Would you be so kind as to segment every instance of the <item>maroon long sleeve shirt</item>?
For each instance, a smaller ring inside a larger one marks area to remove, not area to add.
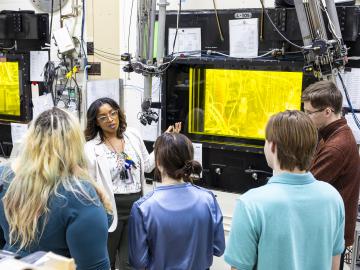
[[[316,152],[310,171],[312,172],[316,179],[327,182],[334,186],[339,192],[343,199],[345,207],[345,243],[347,247],[353,244],[359,198],[360,178],[360,161],[359,152],[352,132],[347,123],[345,117],[333,122],[327,126],[319,130],[319,136],[320,140]]]

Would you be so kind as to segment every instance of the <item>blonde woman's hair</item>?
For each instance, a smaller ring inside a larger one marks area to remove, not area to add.
[[[111,213],[111,205],[104,192],[88,175],[84,150],[84,144],[85,140],[78,121],[75,117],[64,111],[57,108],[53,108],[42,113],[31,125],[24,140],[21,153],[12,166],[15,174],[3,199],[5,215],[9,224],[10,244],[18,244],[20,249],[25,248],[33,242],[39,240],[46,225],[49,212],[48,201],[51,196],[62,196],[56,191],[61,184],[67,191],[71,191],[78,199],[82,198],[97,205],[97,200],[84,188],[83,181],[91,183],[94,187],[107,212]],[[42,228],[38,228],[40,216],[44,219]]]

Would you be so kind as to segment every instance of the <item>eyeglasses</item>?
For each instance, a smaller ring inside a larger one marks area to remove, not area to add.
[[[309,116],[311,116],[311,115],[316,113],[321,112],[327,109],[328,107],[326,108],[321,109],[314,111],[310,111],[304,110],[304,113]],[[330,112],[334,112],[334,110],[330,108],[329,109],[332,111]]]
[[[109,120],[109,118],[114,119],[118,117],[118,110],[114,110],[112,111],[105,116],[105,115],[97,117],[97,120],[102,123],[108,122]]]
[[[315,111],[310,111],[304,110],[304,113],[309,116],[316,113],[324,111],[326,108],[322,108],[324,109],[320,109]]]

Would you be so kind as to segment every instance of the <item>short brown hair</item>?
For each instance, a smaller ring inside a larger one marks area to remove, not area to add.
[[[309,117],[303,112],[295,110],[288,110],[272,116],[268,122],[266,128],[266,132],[265,136],[267,141],[275,143],[277,150],[278,159],[280,164],[280,168],[284,170],[292,170],[296,167],[301,170],[308,170],[310,166],[316,148],[318,136],[316,128]]]
[[[343,99],[342,95],[340,91],[337,87],[332,81],[324,80],[325,81],[320,81],[312,84],[306,88],[303,92],[302,97],[302,102],[310,102],[311,106],[317,109],[324,109],[327,107],[331,107],[334,111],[334,113],[338,114],[341,112]]]
[[[165,173],[170,177],[177,180],[192,181],[192,175],[200,175],[202,168],[199,162],[193,160],[194,152],[192,142],[185,135],[177,133],[164,133],[158,137],[155,143],[154,153],[155,152],[156,167],[161,166]]]

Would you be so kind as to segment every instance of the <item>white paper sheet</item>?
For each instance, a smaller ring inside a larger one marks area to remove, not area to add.
[[[11,123],[11,129],[12,143],[13,147],[10,155],[9,160],[12,160],[16,158],[20,152],[22,145],[23,140],[26,133],[28,129],[28,125],[27,124],[15,123]]]
[[[200,143],[193,143],[194,151],[194,160],[198,161],[202,166],[202,144]]]
[[[11,130],[12,142],[13,144],[19,142],[21,142],[26,132],[27,132],[28,126],[27,124],[15,123],[11,123]]]
[[[201,28],[179,28],[178,31],[177,35],[174,49],[174,53],[179,52],[184,52],[199,51],[201,50]],[[173,44],[175,36],[176,30],[176,28],[169,28],[168,43],[168,54],[171,54],[173,51]],[[200,51],[199,53],[200,56]]]
[[[249,58],[258,56],[258,18],[253,18],[250,19],[229,20],[229,24],[230,56],[234,57],[243,58]]]
[[[38,115],[45,111],[53,108],[53,103],[52,99],[51,94],[45,94],[47,95],[42,95],[37,98],[33,98],[32,100],[33,106],[33,119],[35,119],[39,116]]]
[[[349,94],[353,109],[360,109],[360,68],[352,68],[350,72],[346,72],[342,74],[341,75],[343,79],[344,83]],[[349,106],[344,93],[343,87],[339,78],[338,76],[337,78],[337,85],[343,95],[343,107],[349,107]]]
[[[360,144],[360,130],[357,126],[354,119],[352,114],[350,113],[349,113],[345,115],[345,117],[349,126],[351,129],[355,138],[357,144]],[[360,113],[356,113],[357,118],[360,120]]]
[[[43,82],[44,80],[44,67],[46,63],[47,63],[49,59],[49,55],[48,51],[30,51],[30,81],[37,82]]]
[[[201,165],[202,167],[202,144],[200,143],[193,143],[194,153],[194,160],[199,162]],[[202,172],[200,175],[200,179],[202,176]]]
[[[120,101],[120,81],[116,79],[114,80],[100,80],[88,81],[87,84],[87,107],[88,109],[92,102],[99,98],[106,97],[111,98],[117,102],[119,105]]]

